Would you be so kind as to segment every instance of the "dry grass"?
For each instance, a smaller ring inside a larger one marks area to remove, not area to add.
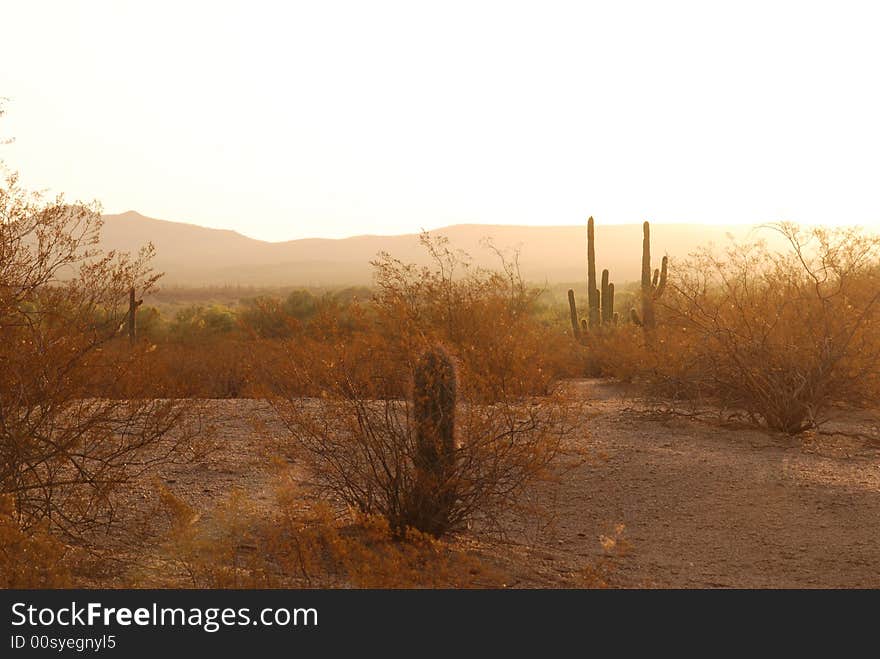
[[[11,495],[3,495],[0,499],[0,587],[9,589],[16,588],[63,588],[72,586],[72,580],[66,547],[54,536],[50,533],[47,524],[43,523],[26,530],[22,528],[16,509],[14,499]]]
[[[268,517],[249,508],[243,499],[234,494],[214,511],[210,523],[200,523],[200,517],[184,502],[166,490],[161,491],[163,506],[171,523],[165,544],[165,557],[185,575],[190,586],[200,588],[316,588],[338,587],[371,588],[458,588],[500,585],[499,578],[476,558],[428,535],[409,529],[402,535],[394,533],[385,519],[377,516],[340,516],[324,503],[307,503],[302,490],[289,479],[282,479],[278,488],[276,512]]]

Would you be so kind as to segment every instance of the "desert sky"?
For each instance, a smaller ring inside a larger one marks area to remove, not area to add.
[[[456,223],[579,224],[590,213],[603,223],[641,222],[756,223],[784,220],[880,227],[880,91],[876,70],[880,57],[877,4],[846,2],[429,2],[164,2],[2,0],[0,97],[8,97],[0,134],[15,141],[0,148],[0,156],[30,186],[101,201],[108,214],[134,209],[146,215],[228,229],[266,240],[412,232]]]

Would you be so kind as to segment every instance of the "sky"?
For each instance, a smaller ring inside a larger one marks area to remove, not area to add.
[[[878,3],[822,2],[553,2],[409,1],[222,2],[0,0],[0,97],[8,97],[0,134],[16,141],[0,148],[0,157],[30,186],[102,203],[108,214],[134,209],[148,216],[234,230],[263,240],[406,233],[460,223],[552,225],[580,224],[590,214],[600,222],[760,223],[781,220],[880,227],[880,44]]]

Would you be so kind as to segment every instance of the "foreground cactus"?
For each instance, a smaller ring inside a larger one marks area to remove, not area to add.
[[[457,394],[457,377],[454,364],[448,353],[440,345],[428,350],[416,363],[413,376],[413,417],[415,433],[415,450],[413,459],[415,468],[414,496],[411,502],[411,519],[418,530],[438,536],[445,532],[450,524],[449,516],[456,497],[454,480],[455,472],[455,418]]]

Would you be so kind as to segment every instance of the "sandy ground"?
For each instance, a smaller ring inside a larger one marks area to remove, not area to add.
[[[539,524],[531,519],[513,519],[506,544],[492,543],[473,532],[455,540],[477,550],[487,562],[502,570],[510,587],[575,587],[584,585],[583,568],[599,563],[611,566],[610,583],[626,587],[787,587],[880,587],[880,429],[872,419],[851,417],[833,427],[843,431],[875,436],[875,440],[813,434],[795,438],[653,413],[623,396],[615,387],[595,380],[571,383],[588,400],[589,418],[577,440],[590,457],[545,494],[552,498],[553,520]],[[269,437],[283,436],[283,429],[268,404],[251,400],[206,401],[205,406],[219,449],[208,459],[188,465],[164,468],[156,478],[206,515],[235,488],[242,490],[254,506],[271,508],[278,469],[266,448]],[[599,536],[612,536],[621,524],[628,552],[608,558]],[[150,484],[132,490],[133,499],[148,500]],[[149,533],[149,513],[143,518],[145,538]]]

